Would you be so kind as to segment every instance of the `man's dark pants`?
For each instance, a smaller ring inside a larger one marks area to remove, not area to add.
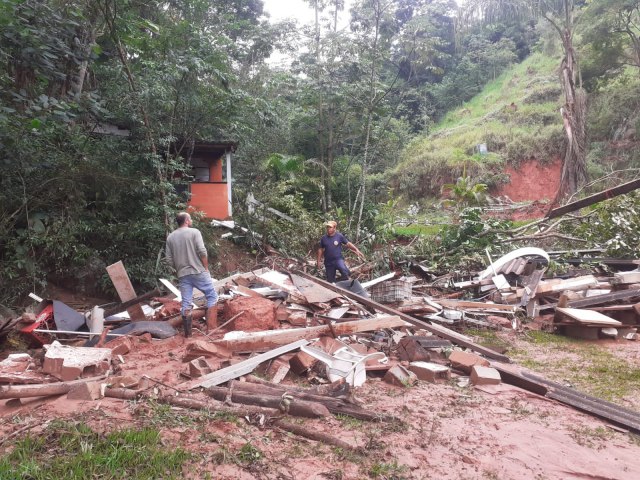
[[[345,280],[349,279],[350,273],[349,269],[347,267],[343,258],[339,258],[341,259],[332,260],[328,262],[325,262],[326,277],[327,281],[331,283],[335,283],[336,279],[336,271],[339,271],[341,275],[341,280]]]

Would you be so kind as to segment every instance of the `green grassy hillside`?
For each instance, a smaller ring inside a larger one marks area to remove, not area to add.
[[[399,165],[391,174],[391,183],[397,192],[410,201],[439,194],[441,185],[455,181],[464,171],[475,180],[493,187],[507,180],[502,172],[506,163],[516,165],[520,161],[534,158],[542,162],[549,160],[561,153],[564,135],[559,109],[562,103],[560,85],[557,75],[558,59],[536,53],[504,73],[486,86],[481,93],[455,111],[450,111],[429,134],[416,138],[403,152]],[[480,155],[477,150],[478,144],[487,144],[488,155]]]

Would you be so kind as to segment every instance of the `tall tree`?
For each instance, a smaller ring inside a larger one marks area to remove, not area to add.
[[[554,28],[562,45],[563,55],[560,64],[560,82],[563,90],[565,103],[560,111],[567,140],[563,161],[560,184],[555,200],[557,204],[567,197],[573,195],[584,182],[587,176],[586,161],[586,131],[587,93],[582,87],[577,55],[574,45],[577,7],[574,0],[536,0],[532,3],[521,0],[475,0],[468,5],[460,19],[467,25],[478,18],[487,24],[500,18],[523,18],[541,16]]]

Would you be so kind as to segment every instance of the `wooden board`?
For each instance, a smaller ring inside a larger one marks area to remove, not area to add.
[[[332,334],[331,328],[326,325],[322,326],[258,332],[235,339],[221,340],[212,343],[227,348],[235,353],[265,351],[303,338],[308,340],[322,336]],[[361,320],[340,322],[332,325],[334,331],[338,336],[357,332],[372,331],[387,328],[393,328],[409,325],[397,316],[385,316],[381,317]]]
[[[610,326],[614,327],[623,325],[622,323],[596,311],[572,308],[566,308],[558,307],[555,311],[561,314],[572,319],[578,323],[583,324],[605,326]]]
[[[135,299],[137,295],[121,260],[117,263],[107,266],[106,269],[111,280],[115,287],[121,302],[126,302]],[[132,321],[136,321],[145,320],[145,315],[140,304],[138,304],[127,308],[127,311]]]
[[[459,309],[471,309],[494,310],[500,310],[504,311],[515,312],[518,306],[499,304],[480,302],[464,301],[449,299],[436,299],[435,302],[443,306],[443,307]]]

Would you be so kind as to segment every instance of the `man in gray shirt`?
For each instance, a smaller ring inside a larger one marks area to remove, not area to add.
[[[207,302],[207,327],[215,327],[217,320],[217,310],[216,306],[218,298],[208,268],[208,262],[207,251],[200,231],[192,227],[192,220],[190,215],[184,211],[175,216],[178,227],[166,238],[166,262],[176,270],[179,282],[179,287],[182,299],[181,310],[185,337],[190,337],[192,328],[192,317],[191,313],[193,293],[193,289],[196,288],[205,294]]]

